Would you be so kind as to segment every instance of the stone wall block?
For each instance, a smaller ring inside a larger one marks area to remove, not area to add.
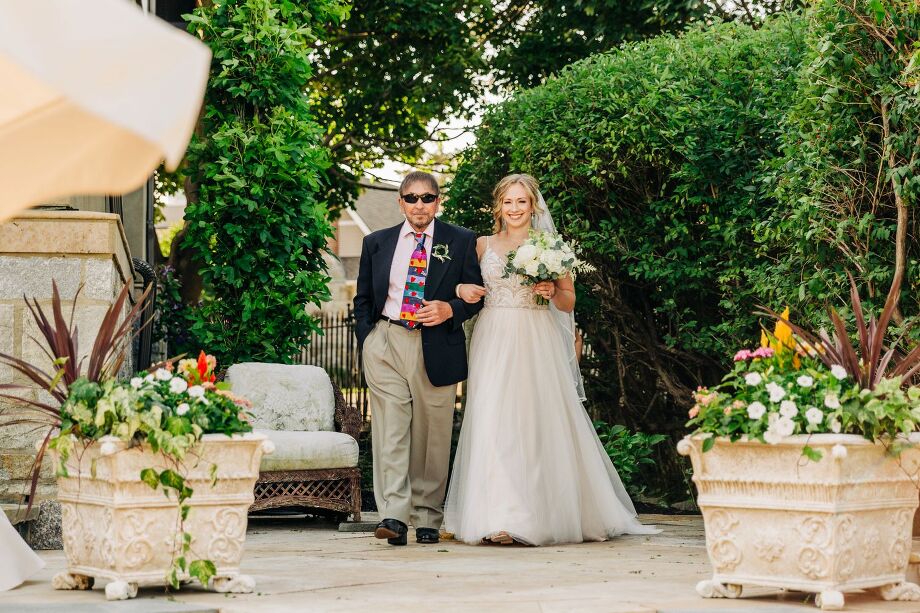
[[[14,351],[14,309],[12,305],[0,305],[0,353],[12,355]],[[12,382],[13,378],[14,372],[10,367],[4,365],[0,365],[0,384]]]
[[[120,290],[121,282],[114,263],[111,259],[85,259],[84,285],[81,297],[112,302]]]
[[[82,263],[81,259],[73,257],[21,256],[0,255],[0,300],[21,300],[24,294],[27,298],[50,299],[52,295],[52,278],[56,281],[62,300],[73,299],[80,284]]]

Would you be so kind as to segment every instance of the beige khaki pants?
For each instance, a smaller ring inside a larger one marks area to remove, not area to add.
[[[370,394],[373,458],[373,475],[375,498],[381,519],[392,518],[419,528],[440,528],[443,516],[443,505],[447,482],[454,408],[456,397],[456,384],[438,387],[431,384],[426,373],[422,354],[421,331],[414,331],[380,320],[366,339],[363,348],[363,363]]]

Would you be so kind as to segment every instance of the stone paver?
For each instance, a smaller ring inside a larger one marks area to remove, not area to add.
[[[411,543],[406,547],[391,547],[365,533],[335,531],[332,526],[289,517],[251,521],[243,570],[257,579],[257,592],[247,595],[220,595],[189,587],[168,597],[159,589],[143,589],[130,608],[118,608],[119,613],[158,613],[178,604],[197,607],[188,611],[218,610],[225,613],[307,611],[397,611],[565,613],[696,613],[702,611],[772,613],[816,610],[811,595],[763,588],[746,590],[741,600],[703,600],[693,592],[696,582],[710,575],[700,517],[695,516],[643,516],[644,523],[655,523],[664,530],[661,535],[621,537],[610,542],[538,548],[467,545],[450,541],[432,547]],[[101,585],[91,592],[54,592],[49,579],[66,565],[62,551],[41,552],[49,567],[23,587],[0,595],[0,611],[62,611],[65,603],[68,613],[113,610],[99,606],[123,606],[129,603],[105,603]],[[847,596],[847,611],[920,612],[920,603],[886,603],[871,594],[857,593]]]

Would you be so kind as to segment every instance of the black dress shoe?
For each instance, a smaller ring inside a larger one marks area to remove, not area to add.
[[[407,545],[407,535],[408,529],[406,524],[396,519],[387,518],[378,523],[375,532],[375,537],[381,539],[386,538],[390,545]]]
[[[418,543],[427,544],[435,544],[439,542],[439,530],[432,528],[418,528],[416,531],[416,539]]]

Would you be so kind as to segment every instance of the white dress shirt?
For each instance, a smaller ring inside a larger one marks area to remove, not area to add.
[[[416,246],[415,231],[408,221],[404,221],[396,246],[391,266],[388,293],[383,310],[383,316],[395,320],[399,320],[401,311],[406,281],[408,275],[409,263]],[[427,256],[427,261],[430,262],[433,237],[434,220],[424,229],[425,238],[424,242]]]

